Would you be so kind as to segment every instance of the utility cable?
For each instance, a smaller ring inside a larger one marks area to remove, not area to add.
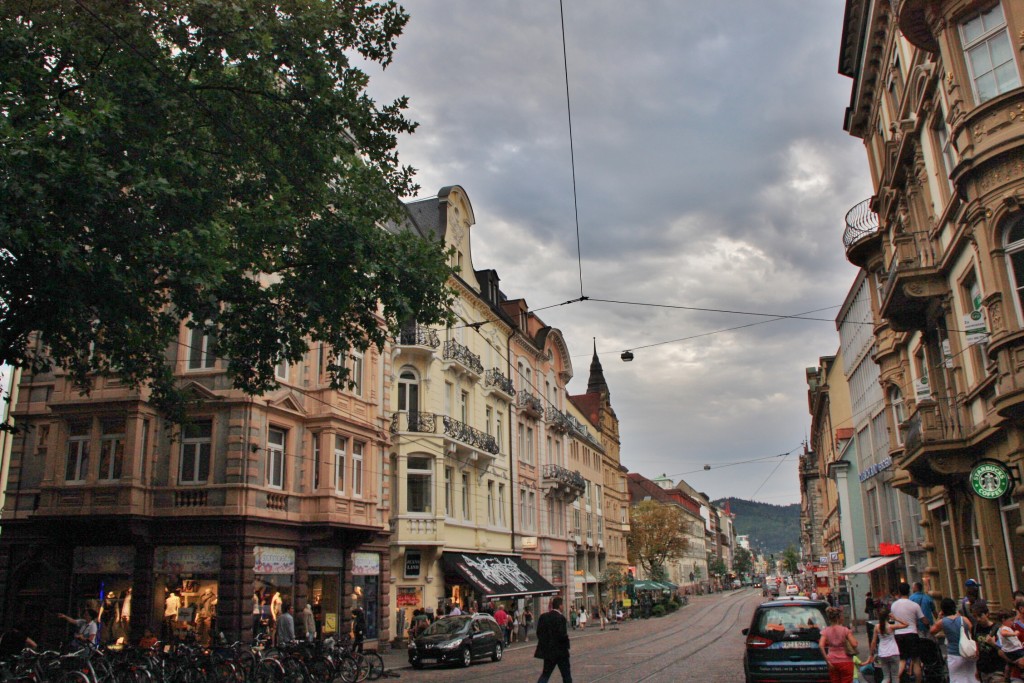
[[[582,264],[577,190],[572,127],[571,102],[569,87],[569,78],[568,74],[563,1],[559,0],[563,59],[563,66],[566,88],[566,101],[569,136],[574,208],[579,276],[581,300],[585,298],[583,284]]]

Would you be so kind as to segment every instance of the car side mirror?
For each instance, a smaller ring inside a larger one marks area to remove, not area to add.
[[[749,634],[749,628],[746,628],[742,629],[741,633],[745,636]]]

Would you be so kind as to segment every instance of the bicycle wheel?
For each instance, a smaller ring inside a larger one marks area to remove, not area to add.
[[[367,674],[366,679],[372,681],[378,680],[384,675],[385,667],[383,659],[379,653],[375,651],[368,651],[363,654],[367,664]]]
[[[289,657],[283,661],[284,671],[284,679],[285,683],[306,683],[310,680],[310,676],[308,670],[301,660],[293,657]]]
[[[362,680],[360,677],[360,668],[358,662],[350,655],[345,654],[339,660],[338,665],[338,675],[342,683],[357,683]]]
[[[284,671],[282,665],[277,660],[271,659],[263,659],[257,666],[253,680],[256,683],[282,683],[284,678]]]
[[[64,671],[60,679],[61,683],[90,683],[88,676],[79,671]]]

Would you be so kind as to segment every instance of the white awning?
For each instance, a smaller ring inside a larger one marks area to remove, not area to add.
[[[585,575],[586,584],[587,583],[598,583],[598,578],[594,575],[588,572]]]
[[[892,556],[872,557],[845,568],[838,573],[844,575],[859,574],[868,574],[890,563],[900,559],[900,555]]]

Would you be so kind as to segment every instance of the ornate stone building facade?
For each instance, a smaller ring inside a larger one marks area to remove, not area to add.
[[[1014,0],[847,0],[839,71],[853,80],[851,97],[844,128],[864,141],[875,195],[849,212],[844,240],[848,260],[864,269],[870,286],[875,339],[874,360],[878,363],[888,425],[888,448],[896,469],[891,484],[919,498],[928,560],[922,574],[932,590],[956,597],[968,576],[982,581],[988,600],[1005,603],[1022,582],[1021,457],[1024,450],[1024,307],[1024,87],[1024,6]],[[995,488],[971,483],[981,464],[994,465]]]

